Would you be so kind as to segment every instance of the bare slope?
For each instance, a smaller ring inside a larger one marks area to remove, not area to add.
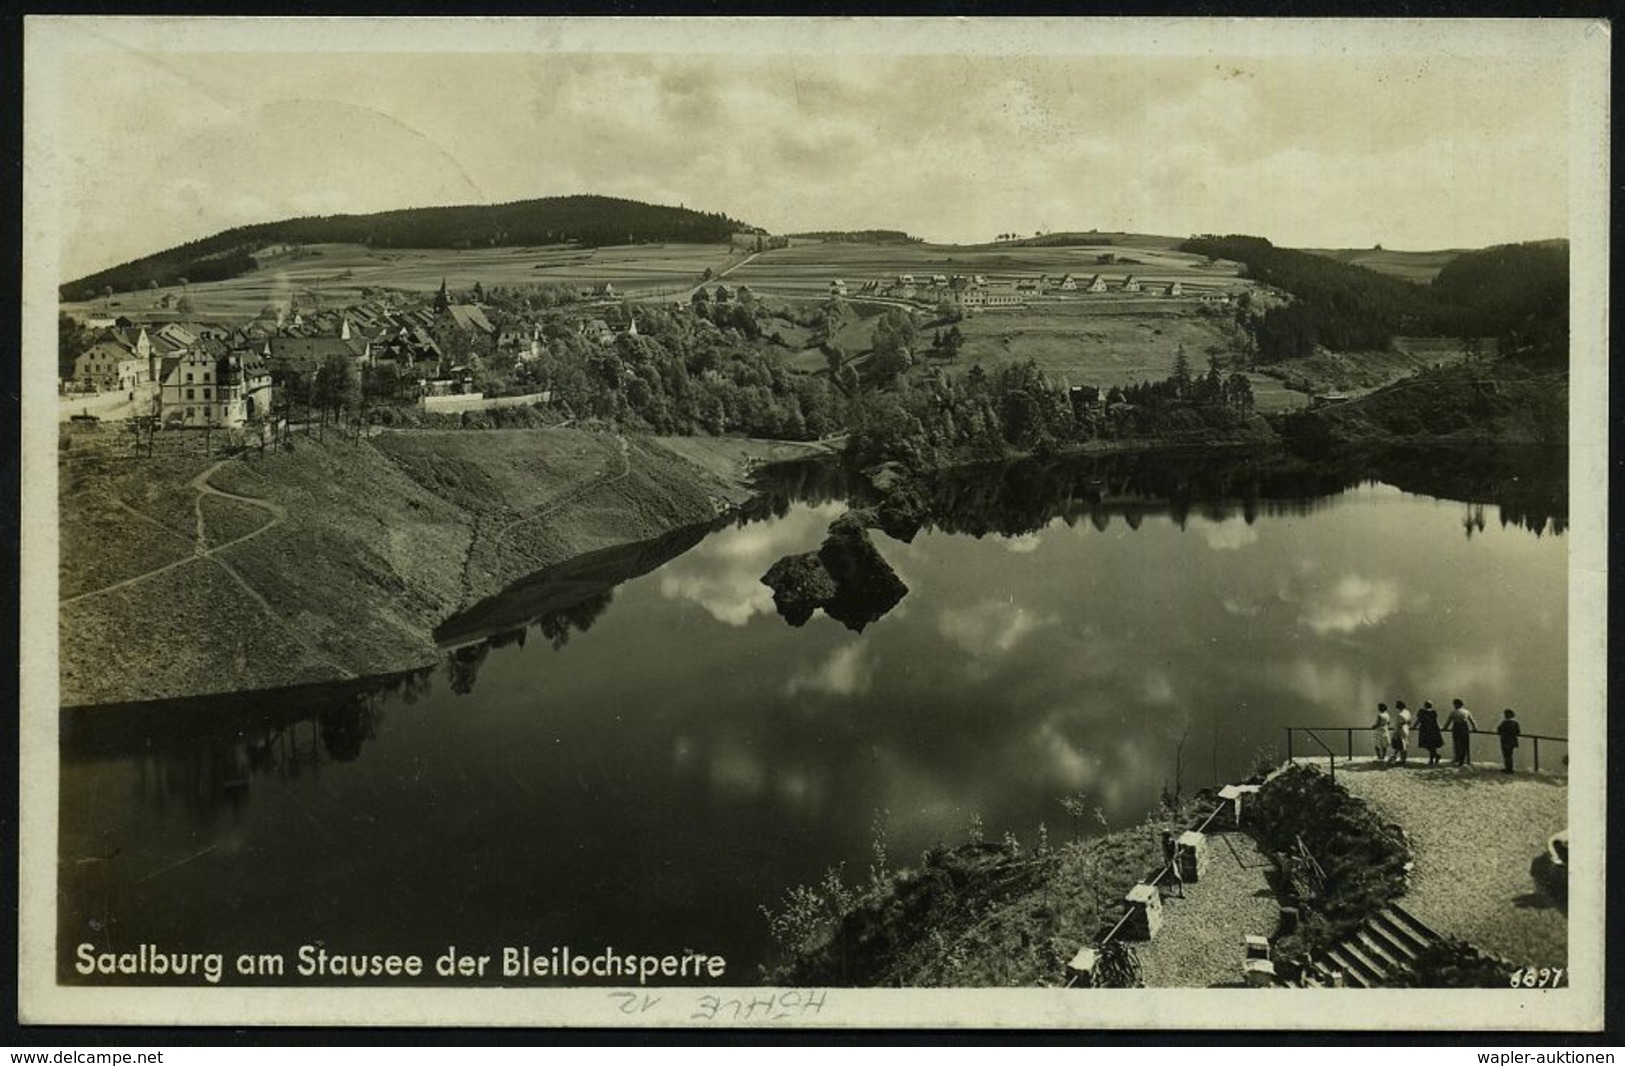
[[[168,455],[136,460],[112,433],[80,435],[65,465],[59,515],[63,533],[61,635],[64,705],[172,697],[389,672],[434,663],[433,628],[446,617],[536,569],[600,547],[649,538],[711,517],[747,495],[738,476],[703,470],[650,440],[552,429],[389,433],[362,442],[298,440],[292,452],[266,451],[220,462],[201,456],[201,441],[179,438]]]

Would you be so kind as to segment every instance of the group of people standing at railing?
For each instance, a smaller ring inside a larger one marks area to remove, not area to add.
[[[1397,701],[1391,717],[1387,703],[1379,703],[1372,734],[1375,756],[1378,762],[1407,763],[1413,732],[1418,746],[1429,752],[1428,766],[1440,764],[1445,730],[1450,732],[1453,751],[1453,765],[1460,768],[1471,764],[1471,737],[1478,727],[1475,718],[1459,698],[1452,701],[1452,710],[1441,727],[1437,712],[1430,701],[1425,701],[1414,717],[1404,701]],[[1518,747],[1521,728],[1514,711],[1507,707],[1497,731],[1503,758],[1503,772],[1513,773],[1515,752]]]

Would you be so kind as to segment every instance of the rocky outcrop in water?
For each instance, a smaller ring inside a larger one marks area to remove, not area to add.
[[[802,626],[820,606],[828,616],[857,632],[890,611],[909,591],[872,543],[864,515],[848,511],[831,523],[826,539],[818,551],[788,555],[777,561],[761,579],[774,591],[775,606],[791,626]]]
[[[816,610],[835,597],[836,587],[833,579],[822,563],[816,551],[783,556],[770,568],[761,580],[773,590],[775,605],[782,617],[793,626],[803,626]]]

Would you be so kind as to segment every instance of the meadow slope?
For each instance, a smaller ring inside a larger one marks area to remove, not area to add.
[[[112,431],[78,431],[63,456],[59,498],[61,702],[66,705],[166,698],[370,675],[431,665],[438,657],[432,630],[448,616],[538,569],[594,549],[655,537],[703,521],[749,498],[742,462],[720,452],[702,467],[651,439],[564,429],[509,430],[384,433],[362,441],[296,438],[292,451],[251,452],[228,460],[202,455],[201,440],[178,437],[151,459],[137,458]]]

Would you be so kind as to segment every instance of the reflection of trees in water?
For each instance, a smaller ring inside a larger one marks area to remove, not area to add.
[[[946,471],[926,481],[924,523],[948,533],[1015,536],[1041,529],[1058,517],[1071,527],[1085,521],[1102,532],[1117,518],[1137,531],[1148,515],[1165,515],[1183,529],[1193,513],[1215,522],[1238,517],[1250,524],[1262,514],[1304,514],[1326,505],[1331,497],[1359,480],[1323,470],[1284,465],[1281,456],[1135,453],[1088,459],[1028,461],[1002,466]]]
[[[752,485],[758,495],[752,503],[763,501],[770,509],[769,514],[761,517],[784,517],[793,502],[816,506],[833,502],[848,502],[852,500],[855,484],[861,480],[852,476],[845,466],[838,462],[825,460],[777,464],[761,469]],[[745,511],[753,510],[752,504],[747,504]]]
[[[556,651],[567,645],[571,632],[585,633],[606,611],[613,599],[613,589],[607,589],[569,607],[552,613],[536,620],[534,624],[540,633],[549,640]]]
[[[432,670],[423,670],[337,686],[314,686],[232,696],[63,711],[62,750],[64,762],[122,760],[134,765],[137,799],[162,813],[177,807],[208,823],[225,810],[236,812],[249,800],[253,778],[270,775],[286,783],[316,776],[327,762],[355,762],[367,741],[376,737],[388,703],[414,704],[432,685]]]
[[[1213,523],[1238,518],[1251,525],[1261,515],[1306,515],[1329,504],[1333,496],[1376,480],[1412,493],[1499,506],[1503,525],[1514,524],[1538,533],[1566,531],[1567,497],[1566,451],[1536,449],[1392,449],[1310,461],[1280,450],[1256,451],[1223,449],[1122,453],[1103,456],[1021,461],[945,470],[922,478],[912,515],[917,524],[951,533],[1015,536],[1041,529],[1058,517],[1071,526],[1084,521],[1104,532],[1116,518],[1137,531],[1148,515],[1165,515],[1182,529],[1194,513]],[[820,502],[842,498],[856,505],[876,503],[874,491],[835,463],[804,463],[775,468],[760,481],[772,514],[782,514],[792,501]]]
[[[184,749],[146,753],[137,757],[135,784],[136,798],[164,814],[176,806],[208,823],[227,806],[235,813],[246,800],[250,762],[246,757],[242,746],[225,737],[208,737],[198,744]]]
[[[448,654],[445,662],[447,678],[452,691],[460,695],[467,695],[473,692],[480,669],[492,649],[512,645],[525,646],[528,631],[533,628],[549,641],[555,651],[565,647],[573,633],[585,633],[607,609],[613,600],[613,589],[606,589],[569,606],[546,613],[521,626],[494,635],[484,640],[459,647]]]
[[[1502,529],[1512,524],[1521,527],[1539,537],[1549,532],[1557,537],[1566,533],[1568,523],[1566,515],[1548,514],[1545,508],[1537,507],[1530,508],[1518,502],[1501,503],[1498,508]]]

